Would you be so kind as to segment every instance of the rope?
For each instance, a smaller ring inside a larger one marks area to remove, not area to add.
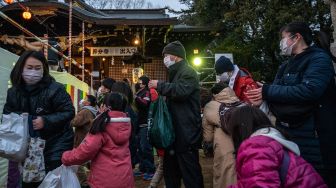
[[[72,0],[69,0],[69,43],[68,52],[69,60],[71,60],[71,56],[72,50],[71,52],[72,42],[72,12],[73,4]],[[69,65],[69,71],[71,74],[71,62]]]
[[[64,53],[60,52],[49,44],[45,42],[40,38],[38,37],[34,34],[16,22],[1,11],[0,12],[0,17],[1,17],[12,24],[19,29],[28,35],[32,37],[43,44],[47,46],[53,51],[61,56],[66,59],[70,61],[70,65],[71,63],[77,66],[78,68],[83,69],[75,60],[71,59],[63,54]],[[91,74],[89,70],[85,69],[85,73],[86,72],[90,74]]]
[[[84,81],[85,73],[84,71],[85,67],[85,23],[83,20],[82,25],[82,68],[83,66],[82,73],[82,81]]]

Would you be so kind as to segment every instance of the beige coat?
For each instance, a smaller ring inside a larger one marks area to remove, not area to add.
[[[202,126],[203,126],[203,138],[205,142],[213,142],[214,146],[214,155],[213,178],[213,188],[225,188],[230,185],[236,183],[235,159],[234,152],[234,148],[233,143],[230,136],[224,133],[220,128],[216,128],[220,125],[219,108],[222,103],[233,103],[239,101],[235,94],[233,90],[229,88],[226,88],[218,94],[214,95],[214,99],[205,106],[204,110]]]

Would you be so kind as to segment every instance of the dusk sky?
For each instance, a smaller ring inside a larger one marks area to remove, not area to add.
[[[153,3],[153,6],[156,7],[163,7],[168,6],[173,9],[178,10],[182,9],[180,8],[185,8],[185,6],[180,3],[179,0],[149,0],[147,1]]]

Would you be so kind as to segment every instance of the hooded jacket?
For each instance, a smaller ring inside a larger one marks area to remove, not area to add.
[[[299,147],[293,142],[286,140],[279,131],[273,128],[266,128],[258,130],[242,143],[238,150],[236,167],[237,171],[237,185],[230,186],[230,188],[269,187],[302,188],[327,188],[327,186],[319,175],[310,164],[306,162],[303,158],[299,156],[300,152]],[[285,150],[287,150],[289,154],[289,165],[284,182],[281,182],[280,177],[280,170],[283,160]]]
[[[94,134],[88,134],[78,148],[63,153],[62,160],[63,164],[68,166],[73,165],[80,165],[90,160],[91,162],[90,174],[88,180],[90,187],[95,188],[134,188],[134,183],[129,146],[129,138],[131,134],[131,125],[130,120],[125,113],[117,111],[109,111],[110,120],[104,132]]]
[[[71,122],[71,126],[75,127],[75,130],[74,147],[80,146],[79,145],[85,137],[86,135],[89,131],[92,125],[94,118],[95,118],[98,111],[95,107],[91,106],[84,106],[77,114]]]
[[[213,100],[211,101],[204,107],[202,123],[203,129],[203,138],[204,142],[213,142],[214,151],[213,178],[213,188],[225,188],[229,185],[236,183],[235,159],[234,152],[234,148],[231,137],[222,131],[220,121],[219,110],[221,103],[231,104],[239,101],[235,93],[231,88],[227,87],[217,94],[213,96]]]
[[[157,88],[158,93],[162,95],[167,97],[167,105],[172,118],[173,125],[175,130],[175,142],[172,147],[178,152],[185,152],[191,149],[196,149],[200,148],[201,144],[202,137],[201,135],[202,131],[201,124],[200,96],[199,79],[197,75],[195,70],[188,65],[187,61],[183,60],[169,67],[169,82],[159,81]]]

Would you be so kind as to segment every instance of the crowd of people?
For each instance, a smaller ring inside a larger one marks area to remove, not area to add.
[[[69,95],[61,84],[57,83],[50,75],[47,62],[42,52],[28,51],[21,55],[11,73],[10,79],[13,86],[8,91],[4,114],[28,112],[30,117],[30,134],[38,133],[47,142],[44,151],[45,171],[49,172],[60,166],[80,165],[77,175],[82,187],[101,188],[130,188],[135,187],[134,177],[142,177],[144,181],[150,181],[150,188],[157,188],[163,178],[165,188],[179,188],[183,182],[185,188],[204,188],[202,169],[199,160],[199,153],[201,148],[207,157],[213,157],[213,188],[236,187],[280,187],[295,188],[336,187],[336,95],[335,72],[333,65],[334,55],[319,41],[313,41],[313,34],[308,25],[302,22],[293,22],[283,27],[280,31],[281,38],[280,45],[281,54],[289,58],[280,67],[273,83],[263,84],[254,80],[252,75],[245,69],[234,64],[226,57],[222,56],[215,62],[216,82],[211,89],[200,88],[198,74],[188,63],[184,46],[178,41],[169,43],[162,51],[164,64],[168,70],[168,80],[155,80],[143,75],[133,89],[127,80],[119,81],[109,78],[103,80],[96,96],[88,95],[79,104],[80,110],[76,113]],[[175,137],[174,143],[166,148],[153,148],[148,138],[149,125],[148,116],[150,105],[157,100],[158,96],[164,96],[172,121]],[[25,183],[21,180],[18,162],[9,161],[8,188],[35,188],[42,182]],[[155,150],[159,160],[157,167],[154,158]]]

